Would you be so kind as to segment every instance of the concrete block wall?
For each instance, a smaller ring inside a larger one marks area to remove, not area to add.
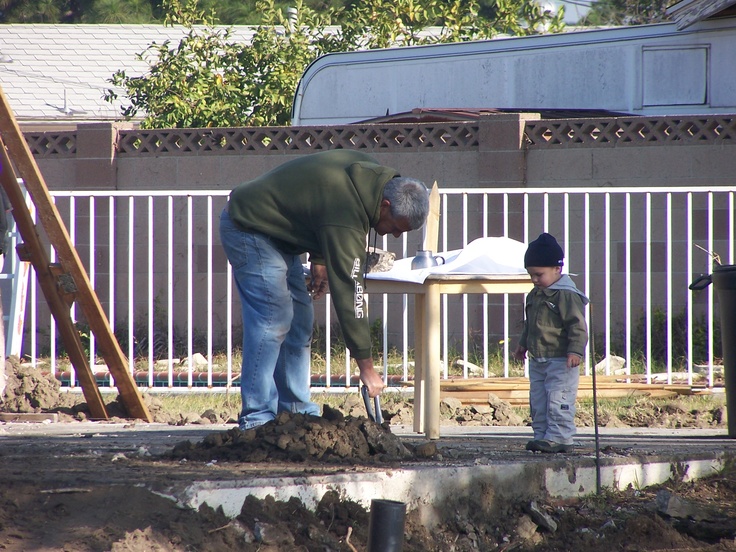
[[[696,123],[706,126],[702,119],[683,125],[681,121],[639,119],[556,122],[554,127],[534,114],[485,115],[479,121],[396,126],[346,128],[223,129],[241,149],[196,148],[197,139],[211,130],[136,131],[122,124],[85,124],[65,139],[65,147],[35,152],[38,164],[50,191],[108,190],[112,191],[169,190],[212,190],[223,192],[294,157],[333,147],[359,147],[376,157],[378,161],[431,184],[436,180],[441,188],[530,188],[551,189],[569,187],[646,189],[662,185],[677,190],[736,185],[736,122],[727,116],[706,124],[715,131],[691,137],[686,130]],[[609,231],[614,241],[610,258],[611,280],[615,293],[630,287],[637,309],[643,304],[644,232],[643,195],[632,196],[631,236],[637,236],[631,246],[631,276],[626,278],[624,209],[618,198],[610,204],[614,221]],[[482,205],[468,204],[467,240],[486,235],[502,235],[506,226],[510,237],[524,240],[524,207],[519,195],[509,197],[509,220],[504,221],[501,197],[491,199],[488,226],[483,228]],[[185,206],[177,202],[175,209],[175,254],[180,260],[192,253],[195,278],[202,280],[208,271],[208,245],[203,213],[196,213],[192,244],[186,242]],[[583,272],[585,257],[582,203],[573,199],[568,229],[563,227],[560,202],[550,202],[549,231],[567,239],[570,271]],[[116,317],[122,320],[128,314],[128,201],[115,199],[115,257],[120,271],[115,276]],[[673,205],[681,205],[675,216],[673,293],[678,310],[686,303],[689,279],[680,261],[687,256],[683,239],[684,194],[674,194]],[[657,277],[652,298],[660,305],[665,298],[664,276],[666,268],[665,229],[661,222],[662,199],[653,199],[652,262]],[[603,297],[605,229],[597,223],[590,230],[591,296]],[[147,201],[136,198],[136,226],[134,238],[134,273],[147,272],[148,254]],[[452,196],[443,215],[448,225],[447,238],[441,232],[440,245],[446,240],[448,250],[463,246],[462,196]],[[226,260],[219,247],[216,218],[225,199],[214,197],[215,224],[212,267],[218,306],[224,299]],[[96,273],[103,307],[107,301],[106,273],[109,237],[102,231],[96,232]],[[728,206],[719,198],[715,214],[715,250],[726,251],[733,236],[728,234]],[[167,264],[156,244],[154,289],[157,296],[168,292]],[[696,240],[707,240],[706,206],[699,199],[693,207],[692,232]],[[167,226],[165,199],[155,199],[153,242],[164,240]],[[539,202],[531,201],[528,211],[530,240],[542,231],[543,209]],[[148,317],[147,284],[135,279],[135,317]],[[186,313],[185,274],[175,274],[175,312]],[[148,141],[153,134],[165,146],[136,149],[129,144]],[[614,323],[623,319],[622,302],[617,300],[610,305]],[[56,137],[37,133],[26,138],[33,144],[53,142]],[[408,255],[421,243],[421,233],[412,233],[407,240]],[[198,324],[205,319],[205,302],[196,302],[193,315]],[[106,229],[110,213],[98,208],[94,215]],[[707,268],[706,258],[695,252],[696,271]],[[471,324],[477,328],[482,308],[471,308]],[[604,210],[602,196],[591,197],[592,210]],[[390,248],[402,255],[403,242],[390,240]],[[392,301],[391,316],[401,307],[398,300]],[[362,141],[342,136],[371,136]],[[78,216],[87,207],[76,205]],[[661,135],[661,127],[675,129]],[[409,142],[416,133],[423,140]],[[518,308],[511,316],[521,319]],[[275,138],[263,141],[264,133]],[[581,288],[589,284],[578,279]]]

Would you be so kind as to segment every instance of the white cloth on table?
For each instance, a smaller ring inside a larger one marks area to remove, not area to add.
[[[473,240],[462,249],[441,252],[437,254],[445,259],[445,263],[440,265],[422,269],[411,270],[412,257],[396,260],[391,270],[383,272],[371,273],[367,274],[368,279],[394,280],[421,283],[430,275],[436,274],[481,275],[493,274],[504,275],[527,274],[524,264],[524,255],[526,251],[526,244],[506,237],[486,237]]]

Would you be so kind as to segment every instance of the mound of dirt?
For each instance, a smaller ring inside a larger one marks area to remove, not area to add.
[[[60,383],[54,377],[49,374],[44,375],[41,371],[29,366],[22,365],[17,357],[11,356],[6,358],[5,369],[6,385],[4,391],[0,397],[0,405],[4,411],[18,413],[37,413],[73,404],[73,400],[64,401],[60,393]]]
[[[177,460],[183,459],[199,461],[219,460],[256,463],[271,460],[290,462],[304,462],[308,460],[318,460],[322,462],[360,463],[391,462],[411,459],[413,454],[390,429],[387,423],[380,425],[366,418],[345,416],[339,411],[325,405],[322,417],[282,412],[272,421],[252,429],[242,431],[236,428],[223,432],[214,432],[195,445],[186,440],[173,448],[170,458]]]

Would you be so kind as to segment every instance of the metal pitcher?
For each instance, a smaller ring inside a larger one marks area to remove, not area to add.
[[[442,264],[444,264],[445,260],[442,256],[433,256],[431,251],[427,250],[418,250],[415,257],[413,259],[411,265],[411,270],[428,268]]]

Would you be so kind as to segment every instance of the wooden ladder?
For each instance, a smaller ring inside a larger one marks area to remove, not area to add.
[[[113,376],[121,401],[129,416],[151,422],[152,418],[132,377],[127,368],[128,363],[113,333],[83,265],[55,206],[42,176],[9,106],[4,92],[0,87],[0,182],[10,201],[17,228],[23,242],[16,247],[21,260],[30,262],[34,268],[41,288],[80,383],[93,419],[109,419],[107,411],[81,342],[80,335],[71,318],[71,306],[75,302],[81,309],[98,343],[100,352]],[[55,252],[58,262],[52,264],[42,243],[17,178],[22,179],[35,207],[38,221]]]

